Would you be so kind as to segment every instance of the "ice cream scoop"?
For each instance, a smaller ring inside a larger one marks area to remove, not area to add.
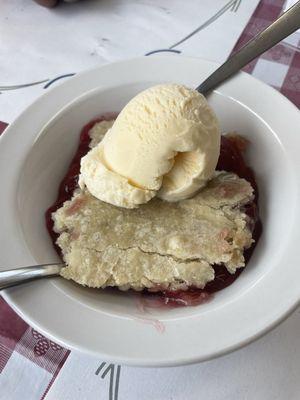
[[[85,184],[90,192],[101,200],[106,201],[118,206],[133,208],[148,201],[156,195],[163,199],[170,201],[177,201],[192,196],[212,177],[218,160],[220,149],[220,133],[218,121],[212,109],[203,95],[194,90],[178,84],[165,84],[152,87],[142,92],[132,99],[123,109],[101,143],[82,159],[80,184]]]
[[[79,185],[82,189],[85,185],[91,194],[97,198],[108,203],[121,207],[128,208],[134,208],[141,204],[148,202],[151,198],[155,196],[156,191],[144,189],[131,184],[129,179],[115,172],[109,168],[107,166],[103,156],[103,149],[104,147],[102,141],[99,145],[91,149],[87,155],[81,159],[81,173],[79,179]]]

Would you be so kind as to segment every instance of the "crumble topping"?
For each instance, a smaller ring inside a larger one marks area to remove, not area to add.
[[[175,203],[171,203],[155,198],[136,209],[119,208],[94,198],[88,191],[78,189],[72,199],[64,203],[62,207],[52,214],[54,222],[54,230],[60,234],[56,244],[60,247],[67,266],[61,273],[64,277],[90,287],[103,288],[109,286],[116,286],[123,290],[129,289],[140,290],[146,288],[152,290],[184,290],[190,287],[204,288],[206,283],[214,279],[213,265],[223,263],[231,274],[245,265],[243,251],[253,243],[249,220],[242,207],[253,199],[253,190],[249,182],[232,173],[217,172],[214,177],[202,191],[192,198]],[[89,131],[92,139],[90,146],[94,146],[101,140],[114,121],[102,121]]]
[[[102,121],[97,123],[90,129],[89,134],[91,141],[89,145],[90,149],[96,146],[103,138],[107,132],[112,126],[114,122],[114,120],[104,120]]]

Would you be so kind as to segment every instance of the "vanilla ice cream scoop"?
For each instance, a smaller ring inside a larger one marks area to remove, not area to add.
[[[152,87],[142,92],[132,99],[123,109],[101,143],[94,150],[93,158],[97,154],[101,154],[97,161],[101,163],[101,173],[94,172],[92,178],[90,174],[91,168],[86,168],[91,151],[84,157],[81,166],[81,180],[87,187],[90,192],[103,201],[107,201],[115,205],[132,208],[148,201],[156,195],[163,199],[170,201],[177,201],[191,196],[197,192],[212,176],[216,167],[220,151],[220,131],[216,116],[204,97],[196,91],[181,85],[173,84],[165,84]],[[95,187],[101,188],[95,195]]]

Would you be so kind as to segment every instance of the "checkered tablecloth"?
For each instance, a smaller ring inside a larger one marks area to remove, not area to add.
[[[243,70],[249,73],[268,84],[274,87],[291,100],[295,104],[300,108],[300,34],[296,33],[289,38],[286,42],[277,45],[249,64]],[[238,49],[257,34],[264,29],[280,15],[283,9],[285,2],[281,0],[263,0],[260,3],[236,45],[234,51]]]
[[[0,400],[13,399],[58,399],[88,399],[97,398],[102,399],[117,400],[120,381],[122,381],[121,367],[100,361],[95,362],[94,375],[98,375],[104,378],[114,372],[118,378],[109,382],[103,391],[89,395],[81,393],[79,384],[77,393],[68,395],[68,388],[63,393],[63,389],[59,388],[51,394],[51,389],[57,377],[64,374],[62,370],[64,364],[71,359],[70,352],[45,337],[34,329],[29,326],[0,298]],[[299,38],[296,33],[287,43],[278,45],[247,66],[244,70],[271,85],[281,92],[300,108],[300,53],[296,50],[300,43]],[[264,0],[260,3],[236,45],[233,51],[237,49],[276,19],[282,11],[284,4],[283,0]],[[253,399],[253,397],[233,397],[229,393],[228,397],[219,397],[225,399]],[[80,356],[75,354],[72,360],[73,364],[80,364]],[[293,399],[300,398],[300,383],[298,389],[299,397],[293,397],[295,393],[290,394],[287,398]],[[0,121],[0,132],[5,129],[6,124]],[[298,371],[293,371],[299,378],[300,372],[300,363],[298,363]],[[268,400],[272,397],[255,397],[261,399]],[[128,398],[124,393],[122,399]],[[285,397],[275,397],[280,400]],[[180,397],[188,399],[190,397]]]

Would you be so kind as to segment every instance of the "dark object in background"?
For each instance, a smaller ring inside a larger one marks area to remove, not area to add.
[[[33,0],[37,3],[43,6],[48,7],[53,7],[57,5],[58,1],[59,0]]]
[[[37,3],[45,7],[51,8],[56,6],[59,2],[59,0],[33,0]],[[74,2],[78,0],[76,0],[63,0],[66,2]]]

